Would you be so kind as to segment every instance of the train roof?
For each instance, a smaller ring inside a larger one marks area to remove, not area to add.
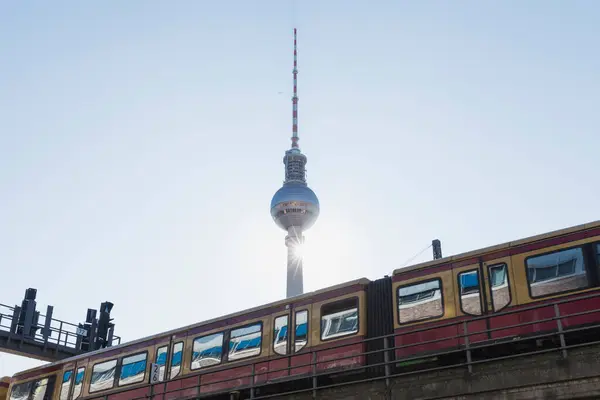
[[[417,270],[463,260],[480,256],[486,254],[518,246],[528,243],[535,242],[546,239],[571,233],[590,229],[600,227],[600,220],[570,227],[524,238],[517,240],[466,252],[434,260],[428,261],[407,267],[393,270],[392,276]]]
[[[126,348],[130,346],[157,339],[170,336],[182,332],[226,319],[240,316],[267,308],[291,304],[313,297],[313,296],[343,288],[362,284],[366,285],[371,281],[364,277],[355,280],[328,287],[293,297],[287,298],[248,309],[214,318],[182,327],[127,342],[114,346],[84,353],[43,365],[18,372],[12,376],[15,377],[40,369],[45,369],[56,365],[60,365],[106,352]]]

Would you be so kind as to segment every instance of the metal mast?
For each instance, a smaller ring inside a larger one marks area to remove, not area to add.
[[[293,113],[292,115],[293,119],[293,128],[292,126],[293,135],[291,139],[292,141],[292,148],[299,148],[298,143],[298,106],[297,83],[297,76],[298,72],[297,65],[297,30],[298,29],[294,28],[294,43],[293,74],[293,97],[292,95]]]

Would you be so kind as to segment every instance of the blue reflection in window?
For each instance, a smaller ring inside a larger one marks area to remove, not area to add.
[[[172,360],[172,364],[173,366],[177,366],[181,364],[182,358],[182,350],[180,349],[173,354]]]
[[[194,339],[191,369],[196,369],[220,363],[222,359],[223,333],[218,333]]]
[[[69,382],[69,381],[71,378],[73,372],[71,371],[73,370],[68,370],[70,371],[66,371],[63,375],[63,383]]]
[[[464,295],[479,292],[479,283],[478,270],[466,272],[460,274],[461,295]]]
[[[229,360],[239,359],[259,355],[262,341],[262,324],[258,323],[253,325],[235,329],[231,331],[229,343],[229,351],[228,356]]]
[[[286,339],[285,338],[287,334],[287,329],[288,329],[287,325],[285,326],[284,326],[278,331],[276,331],[276,342],[278,342],[284,339]]]
[[[296,334],[296,338],[305,337],[307,333],[307,323],[301,323],[303,324],[298,324],[296,327],[296,331],[295,336]]]
[[[75,384],[81,384],[82,380],[83,381],[85,370],[85,368],[81,367],[83,368],[79,368],[76,377]]]
[[[147,354],[143,353],[123,358],[121,371],[119,380],[119,384],[128,384],[138,382],[142,380],[145,372],[146,366],[146,362]]]
[[[160,367],[161,366],[166,364],[167,355],[167,352],[165,351],[159,353],[157,358],[156,365],[157,363]]]
[[[183,346],[183,342],[178,342],[173,345],[173,353],[171,357],[171,367],[169,373],[169,379],[173,379],[179,375],[181,369],[182,357]]]

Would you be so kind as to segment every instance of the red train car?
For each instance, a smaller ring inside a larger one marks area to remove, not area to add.
[[[266,394],[309,388],[317,381],[328,383],[333,379],[351,379],[354,375],[378,377],[394,368],[420,369],[414,360],[437,360],[465,356],[465,348],[495,352],[498,347],[514,351],[524,344],[536,346],[545,333],[565,329],[578,341],[587,334],[598,335],[598,330],[577,331],[572,328],[600,324],[600,221],[586,224],[396,270],[392,276],[372,281],[361,279],[117,346],[89,353],[16,374],[10,381],[10,399],[81,400],[99,399],[120,400],[150,397],[156,400],[182,399],[200,395],[218,395],[238,391]]]
[[[465,346],[465,335],[472,346],[492,341],[496,343],[509,342],[518,337],[526,337],[558,329],[556,316],[598,309],[597,299],[590,299],[588,295],[600,290],[600,222],[594,222],[417,265],[394,271],[393,286],[395,299],[394,322],[396,357],[400,359],[420,354],[438,353]],[[588,324],[600,323],[600,312],[561,319],[563,328]],[[565,299],[556,309],[552,306],[539,308],[539,304],[548,304],[559,299]]]

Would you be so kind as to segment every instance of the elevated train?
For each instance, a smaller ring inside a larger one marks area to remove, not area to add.
[[[395,270],[392,275],[373,281],[364,278],[116,346],[88,353],[18,373],[11,377],[8,400],[87,400],[91,399],[130,400],[143,397],[164,400],[191,398],[200,395],[226,396],[235,391],[246,393],[251,389],[258,395],[273,393],[273,388],[291,390],[304,387],[316,371],[320,379],[341,380],[353,373],[380,373],[383,360],[382,353],[373,353],[387,345],[391,350],[394,369],[418,369],[420,365],[404,361],[420,358],[443,364],[447,357],[453,357],[452,349],[465,348],[467,335],[470,344],[499,343],[485,351],[518,351],[517,346],[541,346],[540,340],[514,342],[514,338],[523,338],[558,329],[553,313],[560,312],[564,329],[600,323],[600,313],[582,311],[600,309],[599,297],[590,299],[590,293],[600,293],[600,221],[590,223]],[[159,365],[155,384],[150,384],[151,364]],[[564,300],[557,306],[542,307],[558,299]],[[387,335],[389,343],[379,340]],[[582,337],[586,330],[575,334]]]

